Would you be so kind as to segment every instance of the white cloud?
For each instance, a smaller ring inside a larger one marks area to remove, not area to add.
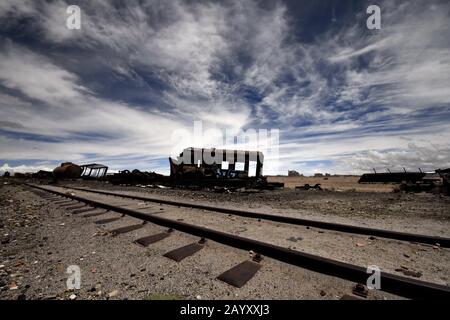
[[[34,165],[30,166],[26,165],[13,166],[9,166],[8,163],[4,163],[0,168],[0,177],[1,175],[2,177],[5,172],[9,172],[11,174],[9,175],[14,175],[16,173],[31,173],[36,172],[40,170],[48,171],[52,171],[54,169],[50,166],[44,165]]]
[[[449,6],[444,2],[429,3],[405,2],[398,4],[382,2],[382,30],[370,32],[360,27],[365,15],[357,15],[354,25],[331,29],[310,42],[295,39],[295,16],[282,2],[265,6],[253,1],[200,2],[160,1],[129,1],[118,9],[110,1],[82,2],[82,29],[74,32],[65,27],[67,2],[4,1],[0,5],[0,17],[35,16],[33,27],[45,43],[56,49],[78,49],[104,56],[105,61],[116,74],[152,89],[146,78],[150,76],[165,84],[158,94],[159,101],[170,108],[136,105],[99,96],[95,87],[101,87],[101,83],[85,82],[75,67],[70,71],[59,62],[58,55],[47,56],[9,41],[0,50],[0,83],[7,91],[0,93],[0,125],[6,131],[41,136],[37,141],[11,136],[0,137],[1,160],[36,159],[61,160],[108,159],[120,166],[145,166],[146,161],[136,160],[137,155],[151,160],[171,153],[170,137],[176,129],[191,130],[194,120],[202,120],[206,128],[232,129],[236,131],[251,126],[281,128],[282,169],[296,168],[296,161],[333,161],[329,171],[357,171],[377,164],[399,166],[421,162],[431,167],[447,164],[445,121],[450,103]],[[82,61],[73,55],[77,68],[90,68],[88,61]],[[427,153],[419,150],[439,151],[442,156],[424,157]],[[256,102],[249,101],[242,92],[248,89]],[[406,139],[420,140],[420,144],[412,146]],[[441,110],[427,113],[432,108]]]
[[[22,47],[18,47],[11,44],[7,44],[0,53],[0,83],[8,88],[17,89],[29,97],[45,101],[56,101],[60,102],[61,99],[71,99],[79,97],[80,91],[87,90],[81,86],[76,84],[77,76],[57,67],[43,57],[33,53]]]

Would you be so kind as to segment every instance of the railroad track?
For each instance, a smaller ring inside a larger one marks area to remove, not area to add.
[[[401,232],[379,229],[355,226],[314,220],[304,219],[287,216],[278,215],[219,207],[199,204],[176,201],[171,200],[157,199],[145,196],[129,195],[116,192],[74,187],[66,187],[71,189],[105,195],[114,196],[130,199],[163,204],[190,208],[235,215],[237,216],[246,217],[290,224],[295,225],[314,227],[322,229],[363,235],[376,236],[391,239],[416,243],[422,243],[436,245],[450,249],[450,238]]]
[[[49,197],[54,200],[67,198],[55,203],[63,205],[70,205],[75,201],[82,203],[74,206],[66,207],[78,213],[87,212],[99,208],[109,211],[113,211],[162,226],[214,241],[237,248],[256,252],[253,261],[247,261],[227,271],[218,278],[234,286],[243,286],[259,269],[260,255],[262,255],[293,265],[324,274],[337,277],[357,283],[366,283],[368,276],[366,268],[360,266],[342,262],[319,256],[298,251],[268,243],[200,226],[158,216],[122,206],[112,204],[108,201],[99,201],[40,186],[28,184],[28,186],[54,195]],[[381,275],[382,290],[401,296],[409,298],[450,298],[450,287],[388,273],[382,271]],[[177,249],[170,253],[175,261],[181,261],[187,254],[191,255],[203,248],[203,243],[199,242]],[[166,237],[166,234],[155,234],[135,241],[140,244],[145,246]],[[114,231],[118,233],[125,233],[139,228],[141,224],[121,228]],[[136,200],[149,201],[144,197],[132,197]],[[177,205],[167,200],[163,200],[165,204]],[[123,195],[113,193],[110,195],[121,196]],[[94,191],[100,193],[105,193],[101,191]],[[79,189],[86,192],[86,189]],[[202,210],[206,210],[204,205]]]

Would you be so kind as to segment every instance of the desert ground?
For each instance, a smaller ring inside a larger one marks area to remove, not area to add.
[[[314,177],[308,176],[290,177],[268,176],[268,182],[281,182],[285,184],[285,188],[294,188],[297,186],[302,186],[306,184],[313,186],[316,184],[320,184],[322,188],[324,188],[330,191],[347,191],[370,192],[389,192],[394,190],[395,186],[394,184],[358,184],[359,176],[344,176]]]
[[[260,272],[242,288],[235,288],[216,280],[217,275],[247,257],[249,253],[213,242],[208,242],[208,250],[199,257],[190,257],[181,263],[176,263],[161,256],[164,252],[195,239],[188,234],[178,233],[167,241],[157,243],[154,247],[144,249],[132,243],[138,235],[164,229],[152,224],[134,233],[113,237],[108,233],[108,229],[133,223],[133,218],[127,218],[107,226],[98,226],[93,223],[97,218],[82,218],[72,215],[63,208],[41,198],[13,179],[2,179],[0,187],[0,227],[2,243],[0,253],[0,299],[339,299],[346,294],[350,294],[354,283],[307,270],[267,258]],[[66,181],[55,185],[119,191],[123,193],[145,195],[149,197],[245,209],[267,213],[446,237],[450,237],[450,197],[428,193],[406,193],[395,190],[395,185],[358,185],[356,177],[270,177],[270,181],[283,181],[287,187],[283,190],[245,190],[229,193],[218,193],[211,190],[203,190],[118,186],[96,181]],[[321,229],[289,226],[278,223],[266,223],[245,218],[217,214],[212,219],[200,211],[182,209],[170,209],[164,216],[278,244],[297,250],[360,265],[377,264],[393,274],[400,268],[416,272],[420,279],[448,286],[450,277],[450,250],[437,246],[416,244],[357,235],[347,235]],[[66,288],[67,269],[71,265],[79,265],[82,271],[82,289],[73,291]],[[402,298],[376,289],[367,299],[398,299]],[[320,183],[323,190],[297,190],[295,186]],[[116,213],[108,213],[108,217],[115,217]]]

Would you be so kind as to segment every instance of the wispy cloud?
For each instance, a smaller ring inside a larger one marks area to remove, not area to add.
[[[312,27],[302,21],[304,15],[323,10],[323,6],[306,6],[307,13],[297,14],[288,0],[271,3],[231,0],[223,2],[181,1],[128,1],[120,5],[110,1],[79,1],[82,12],[82,30],[68,30],[65,25],[67,2],[27,1],[3,1],[0,5],[0,21],[4,27],[0,39],[0,158],[4,161],[83,161],[95,160],[107,162],[118,168],[163,169],[162,159],[171,153],[174,143],[171,139],[173,132],[180,129],[192,130],[193,121],[202,120],[205,128],[227,129],[276,128],[281,130],[281,170],[293,169],[312,174],[315,162],[324,170],[343,173],[360,172],[376,167],[439,167],[450,166],[447,148],[450,116],[450,7],[446,1],[382,3],[382,29],[370,31],[365,28],[365,8],[363,3],[350,13],[333,12],[318,23],[324,26],[321,32],[304,36]],[[217,143],[212,136],[205,143]]]

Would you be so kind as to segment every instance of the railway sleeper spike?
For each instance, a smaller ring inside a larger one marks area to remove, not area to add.
[[[263,258],[261,254],[257,253],[256,252],[253,256],[252,261],[259,263],[262,262]]]
[[[146,220],[161,226],[172,228],[178,231],[210,239],[219,243],[240,249],[247,250],[254,250],[259,253],[282,262],[301,267],[305,269],[336,277],[357,283],[362,283],[366,282],[368,275],[365,267],[335,260],[291,249],[249,238],[239,236],[200,226],[153,215],[148,215],[141,212],[115,206],[105,203],[76,196],[71,196],[72,199],[83,201],[96,206],[129,215],[131,217]],[[383,291],[391,293],[408,298],[417,299],[421,299],[450,298],[450,287],[436,283],[419,280],[386,272],[380,274]],[[28,186],[57,194],[60,192],[33,185]],[[166,237],[170,234],[165,231]]]

